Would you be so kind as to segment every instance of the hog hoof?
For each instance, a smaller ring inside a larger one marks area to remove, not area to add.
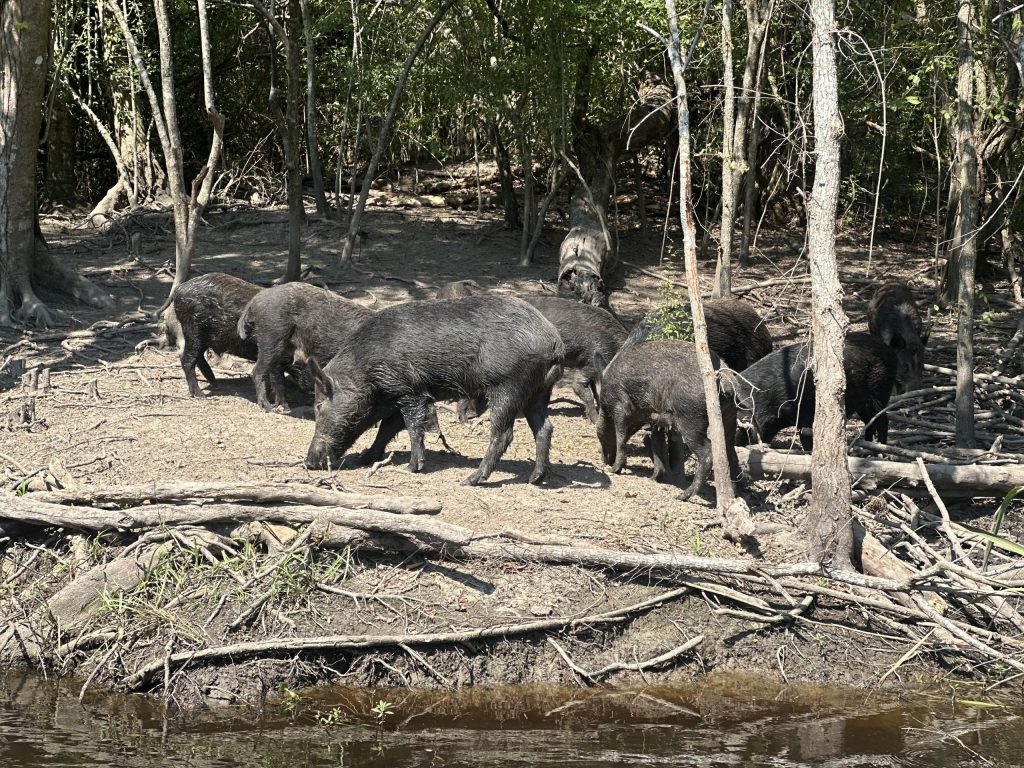
[[[539,470],[534,470],[529,478],[529,483],[533,485],[538,485],[545,481],[548,472]]]
[[[481,474],[479,470],[474,472],[460,483],[461,485],[466,486],[476,486],[481,482],[482,478]]]

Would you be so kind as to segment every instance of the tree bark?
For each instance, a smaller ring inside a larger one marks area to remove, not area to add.
[[[760,132],[758,122],[761,100],[761,86],[764,68],[767,32],[775,6],[774,0],[770,0],[764,16],[760,16],[759,0],[745,0],[748,30],[748,47],[741,100],[741,110],[745,109],[744,104],[749,104],[749,121],[744,117],[743,127],[747,130],[746,157],[743,170],[744,192],[742,236],[738,259],[742,265],[749,257],[751,238],[751,225],[755,206]],[[743,146],[743,136],[734,137],[734,146],[739,147]],[[752,60],[756,55],[756,66]]]
[[[285,117],[285,134],[282,138],[285,148],[286,180],[288,204],[288,256],[284,278],[286,282],[299,280],[301,272],[301,238],[305,214],[302,189],[302,175],[299,161],[301,146],[301,97],[302,81],[300,67],[300,40],[302,36],[302,18],[299,0],[288,0],[288,15],[286,25],[287,45],[285,49],[287,87]]]
[[[171,196],[175,227],[176,257],[175,275],[168,302],[181,283],[188,279],[190,268],[190,255],[188,251],[188,201],[184,179],[183,156],[177,112],[172,34],[166,0],[154,0],[155,17],[158,31],[163,124],[168,141],[164,148],[168,172],[168,191]]]
[[[510,157],[505,143],[501,135],[497,118],[491,118],[488,122],[488,133],[492,146],[497,167],[500,183],[505,225],[510,230],[517,228],[519,224],[519,216],[518,203],[515,195]]]
[[[677,99],[677,120],[679,140],[679,183],[680,215],[684,238],[684,257],[698,363],[703,384],[708,421],[708,431],[711,442],[716,494],[716,506],[723,520],[723,530],[729,538],[741,538],[729,523],[729,517],[735,513],[732,509],[736,498],[727,455],[721,408],[719,383],[711,360],[707,337],[707,328],[701,297],[696,252],[696,236],[691,203],[691,146],[687,90],[682,60],[678,19],[674,0],[665,1],[670,36],[668,48]]]
[[[50,0],[8,0],[0,5],[0,327],[20,321],[38,325],[52,325],[60,316],[36,297],[33,283],[70,293],[96,307],[109,307],[113,300],[94,285],[50,258],[38,226],[36,206],[36,160],[45,86],[51,17]]]
[[[731,298],[732,252],[732,238],[735,219],[735,207],[737,199],[736,148],[734,141],[737,132],[736,103],[734,82],[732,28],[734,12],[733,0],[722,0],[721,50],[723,61],[724,98],[723,107],[722,170],[722,211],[720,229],[720,248],[712,297],[717,298]]]
[[[984,498],[1001,498],[1009,491],[1024,484],[1024,465],[979,465],[928,464],[928,473],[935,487],[945,495]],[[923,488],[923,481],[916,463],[856,457],[847,457],[847,473],[856,487],[867,490],[899,486],[905,488]],[[739,447],[737,453],[739,462],[749,473],[752,479],[782,479],[810,481],[812,473],[812,457],[807,455]]]
[[[841,569],[852,570],[852,533],[850,480],[847,470],[847,446],[845,436],[845,377],[843,361],[844,342],[848,321],[842,306],[842,287],[839,281],[835,247],[835,220],[840,174],[840,142],[842,133],[834,43],[834,0],[809,0],[812,31],[813,63],[812,90],[814,121],[814,180],[808,207],[808,243],[812,296],[812,362],[817,393],[814,421],[816,439],[812,456],[812,499],[807,521],[807,531],[812,557]]]
[[[956,399],[956,443],[958,447],[975,447],[974,401],[974,364],[973,339],[975,272],[977,250],[978,206],[978,170],[977,151],[974,140],[974,60],[971,28],[973,9],[971,0],[960,0],[957,22],[959,64],[957,87],[957,152],[959,187],[959,216],[956,258],[947,266],[947,270],[955,269],[958,273],[957,298],[958,313]]]
[[[319,153],[316,105],[316,95],[317,87],[315,61],[316,63],[316,53],[312,30],[312,16],[308,0],[300,0],[306,57],[306,120],[308,164],[314,187],[314,197],[318,215],[327,218],[328,210],[321,162]]]
[[[382,124],[377,144],[366,172],[358,201],[349,224],[349,228],[343,248],[341,263],[348,264],[352,261],[355,243],[359,230],[359,226],[382,155],[390,137],[390,132],[409,74],[416,59],[431,37],[434,31],[453,4],[455,0],[446,0],[437,10],[431,18],[405,60],[394,90],[385,118]]]

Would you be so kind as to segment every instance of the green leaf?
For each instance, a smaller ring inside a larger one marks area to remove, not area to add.
[[[965,699],[956,699],[957,702],[966,706],[978,708],[1002,708],[1004,705],[982,701]]]
[[[1004,551],[1020,556],[1024,556],[1024,545],[1023,545],[1000,536],[995,535],[981,529],[963,523],[953,522],[952,524],[957,527],[967,531],[990,543],[994,546]]]

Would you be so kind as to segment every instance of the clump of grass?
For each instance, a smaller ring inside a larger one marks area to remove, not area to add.
[[[671,283],[664,282],[659,289],[659,307],[647,318],[653,327],[647,339],[652,340],[681,340],[693,342],[694,338],[693,321],[689,307],[689,301],[685,292],[674,287]]]

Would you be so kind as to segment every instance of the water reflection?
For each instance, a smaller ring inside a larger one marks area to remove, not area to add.
[[[478,689],[450,693],[326,689],[300,693],[283,708],[276,705],[255,711],[232,709],[188,718],[164,719],[162,707],[146,698],[90,693],[79,703],[80,682],[45,680],[35,675],[0,675],[0,767],[116,766],[126,768],[193,768],[363,766],[440,768],[497,766],[563,767],[648,766],[826,766],[861,768],[879,766],[965,768],[983,765],[1018,766],[1024,762],[1024,725],[1012,705],[980,710],[922,694],[902,698],[866,692],[779,686],[743,677],[714,678],[695,688],[649,688],[642,691],[572,690],[549,687]],[[391,704],[373,713],[381,699]]]

